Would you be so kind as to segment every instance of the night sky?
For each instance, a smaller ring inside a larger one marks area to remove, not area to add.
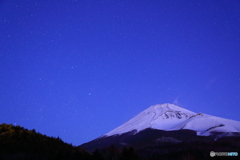
[[[49,136],[60,137],[63,141],[77,145],[87,142],[112,130],[152,105],[166,103],[173,103],[189,110],[240,121],[240,0],[198,0],[194,1],[180,0],[41,0],[0,0],[0,123],[10,123],[32,129]]]

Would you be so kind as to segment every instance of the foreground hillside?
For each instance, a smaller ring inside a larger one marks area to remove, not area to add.
[[[66,159],[70,160],[81,159],[90,159],[90,154],[83,150],[75,147],[69,144],[65,143],[59,138],[49,137],[36,132],[35,130],[28,130],[20,126],[15,126],[4,123],[0,125],[0,160],[15,160],[13,159],[22,160],[31,160],[29,159],[39,160]]]
[[[130,159],[135,160],[139,159],[138,155],[135,152],[133,148],[125,148],[122,150],[113,146],[106,147],[105,149],[100,152],[96,150],[92,153],[88,152],[81,148],[73,146],[69,144],[65,143],[59,138],[49,137],[45,135],[38,133],[34,130],[29,130],[24,128],[20,126],[16,126],[9,124],[4,124],[4,123],[0,125],[0,160],[106,160],[104,159],[113,160],[128,160]]]

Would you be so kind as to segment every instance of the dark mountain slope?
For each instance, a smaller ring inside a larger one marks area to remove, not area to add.
[[[84,148],[90,152],[92,152],[97,149],[98,149],[100,153],[105,154],[105,150],[109,150],[113,145],[118,151],[114,152],[115,154],[119,152],[125,148],[133,147],[138,156],[143,160],[148,159],[152,159],[156,160],[161,159],[161,160],[168,159],[195,159],[199,160],[206,159],[222,159],[226,158],[226,157],[217,157],[213,158],[209,156],[211,151],[220,152],[236,152],[240,153],[240,139],[239,135],[224,137],[222,137],[215,141],[214,137],[208,136],[197,136],[195,131],[188,130],[168,131],[164,131],[153,129],[146,129],[137,133],[133,131],[119,135],[109,136],[104,136],[87,143],[81,145],[80,147]],[[237,159],[240,157],[227,157],[228,159]]]

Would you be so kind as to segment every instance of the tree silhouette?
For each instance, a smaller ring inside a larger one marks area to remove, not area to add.
[[[126,146],[124,146],[123,150],[122,148],[121,160],[138,160],[139,158],[139,157],[135,151],[133,147],[126,148]]]
[[[104,158],[101,153],[100,153],[98,149],[97,149],[93,152],[92,159],[95,160],[104,160]]]

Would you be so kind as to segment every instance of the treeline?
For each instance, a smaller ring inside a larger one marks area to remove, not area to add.
[[[139,158],[133,148],[128,148],[126,147],[122,149],[118,149],[113,146],[111,146],[100,151],[98,150],[92,153],[90,153],[78,147],[73,146],[64,142],[58,137],[57,138],[53,137],[49,137],[40,133],[38,133],[34,130],[29,130],[24,128],[20,126],[15,126],[11,124],[6,124],[4,123],[0,125],[0,160],[136,160]]]
[[[140,158],[138,154],[137,153],[134,148],[130,147],[128,147],[118,148],[113,145],[112,145],[108,147],[100,150],[97,149],[93,152],[92,157],[95,160],[140,160]]]
[[[53,137],[49,137],[45,135],[38,133],[34,130],[28,130],[20,126],[14,126],[10,124],[4,124],[4,123],[0,125],[0,159],[2,160],[25,159],[23,160],[33,159],[38,160],[47,159],[45,160],[60,159],[88,159],[91,155],[85,151],[75,147],[70,144],[64,143],[58,136],[57,138]]]

